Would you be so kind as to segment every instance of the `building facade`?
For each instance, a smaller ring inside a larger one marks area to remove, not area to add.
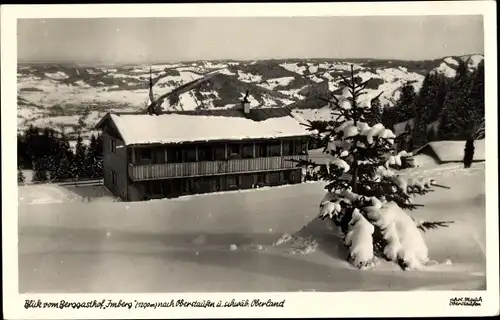
[[[285,108],[269,108],[250,110],[230,110],[186,112],[172,112],[159,115],[137,114],[108,114],[96,125],[103,133],[103,151],[104,185],[115,195],[126,201],[135,201],[175,197],[186,195],[291,184],[302,182],[302,170],[295,161],[300,160],[307,160],[307,144],[309,135],[304,126]]]

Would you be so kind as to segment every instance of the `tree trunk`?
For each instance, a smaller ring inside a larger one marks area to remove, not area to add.
[[[474,147],[474,139],[470,138],[466,140],[466,142],[464,152],[464,157],[463,161],[465,169],[466,168],[470,168],[473,160],[475,148]]]
[[[354,160],[352,166],[352,192],[356,193],[357,191],[358,168],[358,164],[357,155],[355,154],[353,158],[354,158]]]

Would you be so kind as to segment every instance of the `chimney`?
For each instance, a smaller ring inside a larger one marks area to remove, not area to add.
[[[250,103],[248,99],[249,92],[247,89],[246,94],[242,102],[243,110],[244,114],[249,114],[250,112]]]
[[[249,114],[250,112],[250,103],[246,102],[243,102],[243,111],[245,114]]]

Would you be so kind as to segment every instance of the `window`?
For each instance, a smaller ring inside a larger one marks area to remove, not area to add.
[[[154,163],[154,156],[155,150],[154,150],[147,148],[139,148],[135,149],[135,160],[137,165],[148,165]]]
[[[151,160],[151,149],[137,149],[139,150],[140,160]]]
[[[165,162],[165,149],[162,147],[157,147],[152,150],[152,163],[157,164],[164,164]]]
[[[227,185],[229,189],[233,189],[238,188],[239,184],[239,176],[233,175],[231,176],[227,176]]]
[[[162,194],[162,185],[161,181],[151,181],[147,183],[146,184],[146,193],[151,196],[157,196]]]
[[[292,172],[293,171],[284,171],[283,174],[283,176],[285,183],[291,183],[293,179]]]
[[[200,190],[201,186],[203,186],[203,181],[199,178],[193,178],[195,179],[191,179],[192,193],[197,194],[201,193]]]
[[[281,154],[281,143],[279,142],[271,142],[268,144],[269,152],[269,156],[272,157],[280,156]]]
[[[182,193],[187,194],[194,194],[196,191],[196,184],[194,180],[192,179],[182,179]]]
[[[300,176],[297,171],[298,170],[289,170],[283,172],[283,177],[285,182],[290,184],[294,184],[295,183],[300,182]]]
[[[162,188],[163,196],[166,197],[167,197],[172,193],[171,182],[173,180],[169,179],[167,180],[163,180],[162,183]]]
[[[255,157],[253,155],[254,148],[253,147],[253,143],[249,143],[247,144],[243,144],[242,147],[242,158],[246,159]]]
[[[282,155],[284,156],[288,156],[292,155],[292,151],[294,151],[290,148],[292,148],[292,141],[283,141],[282,144]]]
[[[223,176],[217,176],[213,179],[215,179],[215,191],[222,191],[224,188],[225,190],[224,185]]]
[[[214,148],[214,159],[217,161],[226,160],[226,154],[225,145],[219,145]]]
[[[172,146],[167,149],[167,162],[170,163],[181,163],[182,161],[182,151],[180,147],[178,146]]]
[[[268,151],[265,143],[256,143],[255,146],[255,151],[256,157],[267,157],[268,155]]]
[[[204,177],[198,179],[198,193],[205,193],[210,192],[215,190],[215,180],[212,178],[214,177]]]
[[[162,186],[161,181],[153,181],[151,182],[152,186],[152,190],[151,190],[153,194],[158,195],[162,194]]]
[[[195,147],[191,147],[184,150],[184,162],[196,162],[197,155],[197,151]]]
[[[294,148],[293,153],[294,155],[298,155],[302,154],[302,150],[303,151],[305,146],[303,145],[302,141],[298,140],[297,140],[295,141],[294,142]]]
[[[269,182],[272,185],[276,185],[280,184],[280,183],[282,179],[281,172],[270,172],[269,174],[268,172]]]
[[[228,144],[227,148],[228,154],[228,158],[231,159],[239,159],[241,158],[240,145],[241,144]]]
[[[112,153],[116,153],[116,140],[112,139],[110,141],[111,147],[111,151]]]
[[[239,176],[240,180],[240,184],[239,185],[240,189],[250,189],[253,187],[254,183],[254,176],[251,174],[245,174]]]
[[[182,194],[183,188],[183,179],[171,179],[171,190],[173,194]]]
[[[201,146],[199,147],[198,148],[198,161],[213,161],[214,159],[214,148],[211,146]]]
[[[266,174],[264,173],[260,173],[256,174],[256,183],[258,186],[262,186],[266,185]]]
[[[117,174],[113,171],[111,171],[112,184],[115,185],[117,185]]]

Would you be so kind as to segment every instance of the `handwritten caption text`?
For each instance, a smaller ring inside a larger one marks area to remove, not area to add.
[[[221,301],[204,300],[198,301],[197,300],[191,301],[182,299],[166,301],[137,301],[139,300],[127,301],[123,300],[115,301],[107,299],[86,301],[69,301],[63,300],[51,302],[44,302],[39,299],[37,300],[25,300],[24,309],[37,308],[47,308],[64,309],[69,308],[73,309],[90,308],[96,308],[104,310],[110,308],[144,309],[153,308],[151,309],[164,308],[186,307],[205,308],[220,308],[243,307],[276,307],[283,308],[286,300],[278,301],[273,301],[269,298],[267,301],[258,299],[248,300],[250,299],[241,300]]]
[[[482,298],[480,297],[455,297],[450,299],[449,304],[451,306],[481,306],[482,302]]]

